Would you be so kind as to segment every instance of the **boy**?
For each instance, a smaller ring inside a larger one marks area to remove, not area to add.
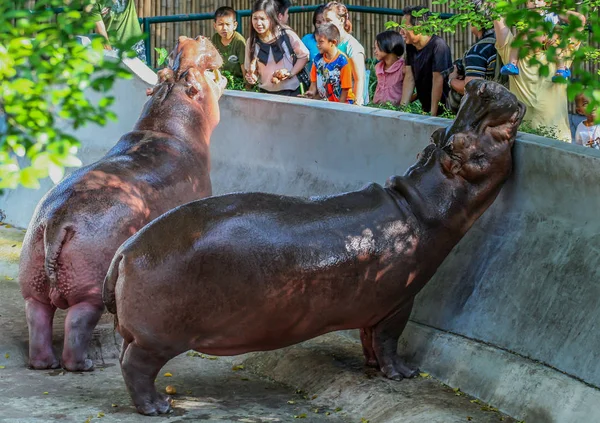
[[[215,11],[213,26],[216,32],[213,36],[211,40],[214,45],[221,55],[224,63],[222,70],[227,71],[236,77],[243,78],[245,72],[244,68],[245,48],[246,42],[242,35],[236,31],[238,24],[235,10],[230,7],[224,6],[219,8]]]
[[[337,48],[340,38],[340,33],[337,27],[330,23],[325,23],[315,30],[315,37],[319,52],[314,59],[311,71],[311,84],[310,89],[306,92],[306,97],[313,98],[317,97],[317,92],[319,97],[328,101],[354,104],[355,97],[352,91],[352,69],[347,56],[340,52]]]
[[[576,110],[578,114],[585,115],[587,119],[579,124],[576,130],[575,137],[575,144],[591,147],[596,149],[600,149],[600,125],[595,124],[596,114],[596,109],[589,112],[586,110],[589,103],[589,99],[581,93],[576,96]]]

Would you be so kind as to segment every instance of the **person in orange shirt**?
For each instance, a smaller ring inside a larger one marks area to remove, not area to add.
[[[311,85],[305,96],[311,98],[320,98],[328,101],[354,104],[355,96],[352,90],[352,68],[348,57],[338,50],[337,45],[340,39],[340,33],[337,27],[330,23],[325,23],[316,29],[315,36],[319,52],[314,59],[311,71]]]

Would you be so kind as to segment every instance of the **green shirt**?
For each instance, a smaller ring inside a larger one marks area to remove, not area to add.
[[[243,77],[242,69],[245,58],[245,50],[246,42],[242,35],[235,30],[233,38],[227,47],[221,43],[221,36],[217,33],[214,34],[211,41],[220,53],[223,59],[224,65],[221,69],[229,72],[238,77]]]
[[[106,27],[107,32],[114,30],[119,41],[125,41],[131,37],[143,35],[139,23],[134,0],[98,0],[90,13],[95,22],[103,20]],[[101,15],[101,10],[107,6],[111,10],[104,16]]]

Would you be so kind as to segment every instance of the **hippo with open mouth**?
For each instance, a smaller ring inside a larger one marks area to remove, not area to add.
[[[390,379],[401,379],[416,374],[397,356],[397,343],[409,317],[415,297],[459,240],[495,199],[512,168],[511,149],[526,107],[499,84],[476,79],[467,84],[465,101],[455,123],[448,129],[435,131],[432,142],[404,176],[392,176],[384,188],[374,183],[356,192],[307,199],[262,193],[245,193],[217,196],[181,206],[158,218],[124,243],[115,254],[103,286],[103,299],[109,311],[117,314],[116,327],[124,340],[120,359],[125,383],[139,413],[150,415],[169,412],[171,399],[155,390],[154,380],[165,362],[190,348],[211,355],[232,355],[285,347],[333,331],[359,328],[367,364],[378,368]]]
[[[220,77],[221,56],[207,38],[180,38],[171,56],[173,67],[159,73],[159,84],[150,91],[151,95],[132,131],[124,135],[102,159],[73,173],[48,192],[38,205],[25,236],[20,262],[19,281],[26,304],[26,314],[29,330],[29,366],[35,369],[57,368],[60,364],[52,349],[52,323],[56,308],[67,309],[62,366],[69,371],[87,371],[93,368],[93,362],[86,358],[86,351],[93,331],[104,310],[101,293],[102,283],[115,252],[124,241],[151,220],[176,206],[211,195],[209,144],[211,133],[220,120],[218,101],[224,90],[227,79]]]

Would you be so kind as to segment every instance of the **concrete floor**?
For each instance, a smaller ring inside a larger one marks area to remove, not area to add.
[[[119,341],[112,329],[112,316],[105,315],[96,329],[90,350],[90,357],[95,360],[96,370],[90,373],[70,373],[59,370],[35,371],[27,369],[27,328],[17,279],[18,259],[24,230],[1,225],[0,230],[0,384],[3,404],[0,408],[0,423],[64,421],[69,422],[143,422],[165,420],[171,423],[189,421],[274,422],[296,421],[319,422],[401,422],[406,423],[511,422],[515,420],[482,403],[423,374],[419,378],[397,382],[389,381],[376,372],[363,368],[361,347],[356,341],[342,334],[331,334],[291,347],[275,351],[212,359],[184,354],[166,364],[157,378],[157,387],[175,386],[174,413],[163,417],[144,417],[135,412],[124,386],[117,359]],[[59,352],[64,312],[58,312],[55,321],[55,348]],[[165,372],[173,375],[165,378]]]

